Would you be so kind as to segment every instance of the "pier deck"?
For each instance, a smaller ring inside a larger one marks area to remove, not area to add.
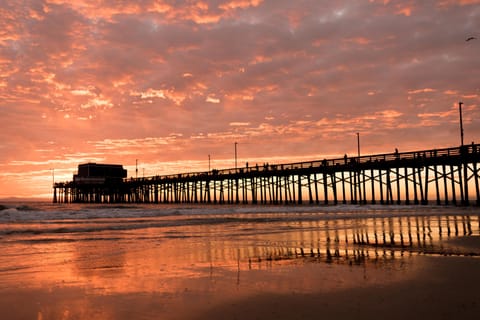
[[[395,204],[480,205],[479,176],[480,144],[471,144],[458,147],[382,154],[319,160],[295,163],[258,165],[247,167],[178,174],[125,179],[115,182],[95,183],[59,182],[53,185],[53,202],[58,203],[80,202],[89,203],[201,203],[224,204],[348,204]]]

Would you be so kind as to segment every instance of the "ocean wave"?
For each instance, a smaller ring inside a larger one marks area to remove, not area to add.
[[[169,205],[162,204],[156,205],[113,205],[63,204],[39,203],[22,203],[18,204],[0,204],[0,223],[15,222],[27,222],[31,221],[46,222],[54,220],[76,221],[100,219],[147,218],[186,216],[215,216],[264,215],[279,215],[283,219],[296,219],[300,217],[304,219],[316,219],[320,216],[324,219],[334,219],[348,217],[355,217],[359,218],[377,216],[424,215],[451,214],[474,212],[478,212],[478,208],[428,206],[382,205],[347,205],[329,206],[307,205],[274,205],[270,206],[248,205]]]
[[[28,204],[17,204],[11,203],[13,204],[0,204],[0,211],[14,209],[18,211],[31,211],[38,210],[38,208],[32,205]]]

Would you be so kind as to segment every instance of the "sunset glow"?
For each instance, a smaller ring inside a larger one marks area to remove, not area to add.
[[[238,164],[281,163],[337,157],[357,152],[357,131],[361,135],[362,154],[449,147],[460,145],[458,103],[462,100],[465,142],[480,142],[480,1],[343,1],[225,0],[181,1],[159,0],[134,1],[64,0],[13,0],[0,3],[0,197],[51,197],[53,181],[70,181],[79,163],[90,162],[124,164],[129,176],[134,176],[136,160],[140,175],[155,175],[208,170],[210,156],[212,168],[234,167],[234,142],[238,143]]]

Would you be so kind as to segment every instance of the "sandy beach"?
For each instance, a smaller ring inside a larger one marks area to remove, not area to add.
[[[99,218],[51,220],[47,222],[25,221],[6,224],[8,231],[2,235],[0,266],[0,312],[4,319],[296,319],[476,319],[480,310],[480,240],[478,215],[452,215],[416,216],[412,215],[391,217],[376,214],[371,218],[338,218],[311,213],[252,213],[244,214],[155,216],[110,218],[94,211]]]
[[[235,319],[477,319],[480,310],[479,275],[480,260],[477,258],[439,257],[421,257],[415,258],[416,269],[403,274],[403,278],[393,282],[386,280],[375,280],[376,277],[384,278],[386,270],[369,270],[368,276],[374,280],[364,279],[351,288],[341,288],[327,292],[318,287],[318,292],[300,293],[296,292],[286,293],[266,293],[255,295],[246,299],[235,300],[229,303],[214,307],[194,319],[210,319],[214,318]],[[337,270],[340,278],[346,273],[362,272],[360,270]],[[295,272],[302,273],[305,269],[299,268]],[[339,279],[328,279],[334,281]]]
[[[416,257],[411,262],[415,265],[407,270],[387,270],[383,268],[368,268],[345,266],[330,266],[326,271],[322,265],[296,265],[290,268],[281,268],[282,272],[271,273],[267,270],[254,275],[246,275],[248,281],[257,281],[256,285],[249,283],[244,286],[242,278],[240,284],[235,283],[232,275],[225,275],[223,280],[216,278],[211,292],[205,292],[197,286],[213,285],[207,281],[184,281],[185,288],[173,294],[154,292],[104,294],[79,287],[61,286],[34,289],[22,288],[1,289],[0,310],[4,319],[196,319],[385,319],[476,319],[480,310],[479,274],[480,262],[479,258],[438,256],[434,257]],[[386,279],[393,272],[402,273],[394,275],[395,280]],[[301,284],[312,281],[306,290]],[[276,290],[282,284],[287,287]]]

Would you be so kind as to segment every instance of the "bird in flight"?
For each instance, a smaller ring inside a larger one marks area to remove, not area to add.
[[[477,39],[475,37],[471,36],[470,38],[469,36],[466,40],[467,42],[472,40]]]

